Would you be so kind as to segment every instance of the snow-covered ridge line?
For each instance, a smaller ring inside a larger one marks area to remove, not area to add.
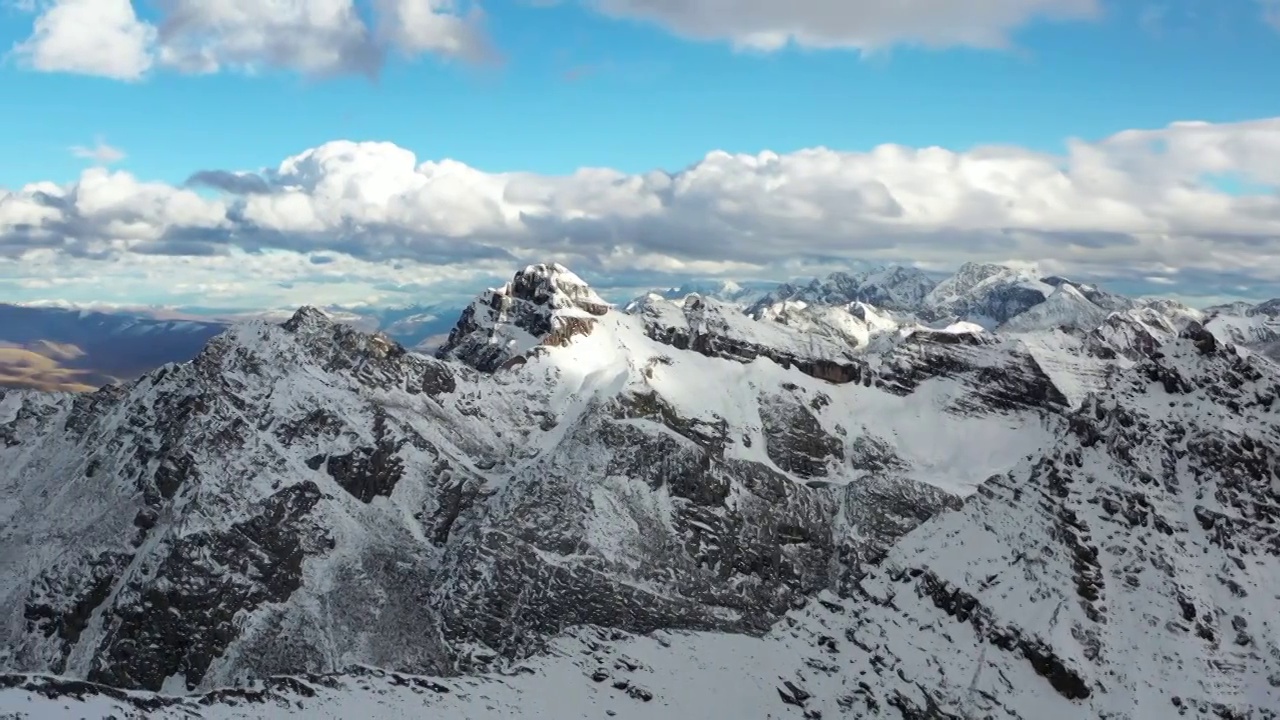
[[[916,335],[943,332],[977,343],[987,333],[1016,340],[1042,357],[1050,346],[1063,351],[1045,360],[1046,368],[1078,367],[1090,378],[1100,373],[1099,359],[1131,360],[1138,337],[1151,337],[1145,348],[1170,340],[1190,324],[1206,322],[1210,316],[1169,301],[1137,301],[1059,277],[1040,278],[1034,268],[970,263],[939,284],[917,270],[892,267],[856,274],[837,273],[805,285],[784,285],[750,305],[694,292],[679,297],[653,291],[630,302],[623,312],[643,318],[647,335],[679,349],[747,362],[762,356],[827,381],[865,383],[888,352]],[[506,323],[507,331],[462,323],[455,331],[479,357],[467,363],[488,371],[501,362],[518,362],[538,345],[560,344],[569,333],[527,334],[523,322]],[[1250,321],[1259,329],[1243,334],[1231,320],[1216,315],[1211,327],[1223,340],[1265,351],[1280,347],[1280,322],[1270,335],[1269,319]],[[1085,384],[1062,372],[1053,373],[1064,384],[1058,389],[1078,402]],[[552,274],[568,270],[548,263],[535,273]],[[473,306],[486,308],[494,303],[487,293]],[[869,298],[883,301],[891,310],[870,304]],[[440,357],[460,358],[456,351],[445,350]],[[589,332],[590,319],[575,332]],[[1064,332],[1074,337],[1053,339]]]

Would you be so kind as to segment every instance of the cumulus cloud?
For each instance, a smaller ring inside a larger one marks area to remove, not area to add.
[[[1037,19],[1076,20],[1096,18],[1102,8],[1099,0],[915,0],[911,2],[887,2],[880,0],[695,0],[584,0],[588,5],[607,15],[655,22],[684,36],[701,39],[728,40],[744,48],[773,51],[793,43],[809,47],[846,48],[874,50],[901,43],[938,47],[955,46],[1000,47],[1006,45],[1010,32]]]
[[[348,74],[376,75],[391,50],[410,58],[425,54],[472,59],[484,57],[487,49],[479,7],[448,0],[369,0],[374,26],[367,24],[356,0],[153,0],[158,16],[154,24],[138,19],[134,0],[40,0],[26,5],[37,13],[31,37],[14,49],[34,69],[138,80],[156,65],[190,73],[210,73],[226,69],[254,72],[265,69],[287,69],[313,76]]]
[[[54,0],[39,6],[32,2],[31,9],[42,7],[42,13],[35,19],[32,35],[13,49],[17,57],[36,70],[104,76],[124,80],[138,80],[152,67],[152,47],[156,37],[155,28],[137,17],[130,0]]]
[[[438,54],[480,60],[488,54],[488,44],[481,29],[483,14],[478,5],[473,5],[465,14],[454,0],[372,0],[377,19],[376,30],[381,40],[387,45],[410,57],[425,53]]]
[[[1124,131],[1098,141],[1072,140],[1061,155],[1010,147],[981,147],[965,152],[884,144],[865,153],[816,148],[786,154],[713,152],[679,172],[624,173],[606,168],[584,168],[566,176],[484,172],[452,160],[422,161],[409,150],[389,143],[332,141],[260,171],[197,170],[184,187],[141,181],[127,173],[94,167],[68,186],[40,183],[0,195],[0,253],[13,277],[40,277],[32,259],[68,258],[84,267],[121,268],[177,262],[243,269],[260,262],[306,277],[345,272],[361,277],[446,276],[460,268],[498,276],[521,263],[552,259],[626,285],[626,277],[785,277],[861,263],[904,262],[942,271],[968,260],[1035,260],[1048,272],[1124,282],[1153,278],[1254,289],[1275,295],[1280,270],[1280,118],[1232,124],[1178,123],[1160,129]],[[391,294],[409,292],[388,279]]]

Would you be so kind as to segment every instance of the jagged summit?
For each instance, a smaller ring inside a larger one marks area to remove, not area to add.
[[[1250,311],[1250,315],[1264,315],[1274,318],[1280,317],[1280,298],[1275,298],[1256,304]]]
[[[603,315],[610,306],[583,279],[559,263],[546,263],[527,266],[516,274],[503,288],[489,291],[498,294],[559,310],[577,308],[594,315]]]
[[[292,331],[323,326],[333,323],[333,319],[329,314],[313,306],[305,305],[298,308],[288,320],[282,324],[286,329]]]
[[[940,282],[930,294],[929,302],[940,303],[965,295],[982,285],[998,281],[1037,279],[1040,275],[1034,268],[1026,267],[1018,268],[992,263],[964,262],[953,275]]]
[[[668,300],[657,294],[651,294],[629,306],[629,312],[640,324],[640,328],[647,337],[680,350],[691,350],[707,356],[745,362],[765,357],[786,368],[796,368],[805,374],[835,383],[871,381],[863,362],[854,357],[855,343],[851,337],[833,326],[813,324],[796,327],[783,322],[755,320],[742,312],[739,306],[695,294],[678,301]]]
[[[446,341],[436,354],[439,358],[459,361],[485,372],[492,372],[510,363],[521,361],[526,353],[540,345],[565,345],[573,336],[591,333],[598,318],[607,314],[611,306],[577,275],[559,263],[528,265],[502,287],[490,289],[481,295],[466,308]]]

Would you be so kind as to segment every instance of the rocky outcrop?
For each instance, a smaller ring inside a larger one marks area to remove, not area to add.
[[[790,394],[779,394],[770,397],[762,404],[761,415],[766,451],[773,462],[784,471],[805,479],[828,476],[830,469],[828,464],[844,460],[844,446],[840,440],[828,434],[806,405],[798,398]]]
[[[197,533],[166,543],[140,560],[144,566],[119,588],[113,603],[113,621],[94,652],[88,680],[113,686],[160,690],[169,677],[180,677],[188,690],[199,686],[213,661],[221,656],[236,635],[236,616],[253,612],[263,604],[286,602],[301,585],[303,559],[332,549],[334,543],[327,530],[308,517],[321,498],[316,485],[307,482],[286,488],[249,510],[252,515],[221,533]],[[164,580],[147,582],[146,577]]]

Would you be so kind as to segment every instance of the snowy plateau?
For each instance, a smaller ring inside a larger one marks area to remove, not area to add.
[[[1280,369],[1268,355],[1280,347],[1280,302],[1194,310],[1169,301],[1138,300],[1022,268],[970,264],[940,283],[908,267],[834,276],[763,293],[654,293],[614,307],[563,266],[533,265],[471,303],[434,357],[303,308],[285,322],[241,322],[213,339],[195,359],[84,395],[0,390],[0,718],[678,718],[720,720],[849,718],[1083,720],[1280,718]]]

